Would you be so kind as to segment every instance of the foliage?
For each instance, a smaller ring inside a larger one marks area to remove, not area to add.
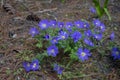
[[[111,17],[108,11],[107,7],[109,0],[105,0],[104,4],[101,8],[100,1],[101,0],[93,0],[94,6],[95,4],[96,11],[98,15],[98,17],[102,17],[105,13],[108,17],[110,21],[111,19]]]
[[[66,2],[64,1],[66,0],[61,0],[62,3]]]

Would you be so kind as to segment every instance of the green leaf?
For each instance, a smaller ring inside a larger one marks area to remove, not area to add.
[[[36,58],[41,62],[42,62],[44,58],[48,56],[46,50],[44,53],[40,53],[36,55]]]
[[[78,55],[77,57],[76,52],[72,51],[70,55],[71,60],[78,60]]]
[[[107,47],[108,51],[109,50],[113,49],[111,48],[117,45],[112,41],[110,42],[109,43]]]
[[[62,3],[66,2],[64,1],[66,0],[61,0]]]
[[[111,21],[111,17],[109,13],[107,8],[104,8],[104,10],[106,14],[107,15],[109,20]]]
[[[101,17],[103,14],[104,13],[103,10],[100,5],[99,0],[93,0],[93,2],[95,6],[98,16]]]
[[[104,8],[107,8],[108,2],[110,0],[105,0],[104,5],[103,9]]]
[[[97,49],[97,50],[103,58],[103,55],[104,57],[106,53],[105,50],[101,49]]]
[[[39,48],[42,48],[42,43],[40,42],[35,45]]]
[[[64,53],[70,51],[71,51],[71,47],[67,44],[65,45],[67,45],[65,49],[64,48]]]

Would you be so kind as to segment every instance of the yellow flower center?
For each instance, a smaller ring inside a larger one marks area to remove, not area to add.
[[[35,34],[35,31],[32,31],[33,34]]]
[[[84,28],[85,27],[88,25],[84,24]]]
[[[33,66],[34,69],[36,67],[36,63],[34,63]]]
[[[65,36],[62,36],[63,39],[65,39]]]
[[[101,30],[103,27],[104,26],[100,26]]]
[[[98,38],[98,36],[94,36],[97,38]]]
[[[115,54],[118,55],[119,55],[119,54],[118,50]]]
[[[53,54],[55,52],[53,48],[51,51]]]
[[[46,24],[41,25],[45,28],[46,26]]]
[[[53,41],[56,42],[56,40]]]
[[[68,28],[70,28],[70,25],[68,25]]]
[[[87,53],[83,52],[80,54],[84,57],[86,54]]]
[[[80,26],[80,24],[77,24],[77,26]]]

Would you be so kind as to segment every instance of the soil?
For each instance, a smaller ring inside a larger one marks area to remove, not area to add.
[[[47,19],[51,20],[51,19],[59,21],[67,22],[68,21],[73,21],[81,19],[86,19],[84,20],[92,21],[95,16],[95,15],[90,12],[89,8],[93,5],[92,0],[67,0],[63,3],[59,0],[0,0],[1,4],[0,13],[0,60],[0,80],[59,80],[57,76],[48,69],[46,70],[42,70],[28,73],[23,70],[22,66],[23,58],[20,53],[25,53],[27,57],[33,57],[34,55],[29,53],[36,51],[36,47],[34,47],[35,42],[33,38],[29,35],[29,31],[30,27],[37,26],[39,21],[43,19]],[[119,61],[115,61],[115,62],[109,57],[105,57],[101,60],[95,58],[100,56],[98,55],[94,56],[92,60],[91,58],[88,62],[84,63],[84,65],[86,69],[82,70],[85,74],[88,74],[85,76],[79,77],[72,79],[67,79],[70,80],[120,80],[120,68]],[[101,19],[102,20],[100,21],[105,22],[106,27],[110,29],[107,33],[111,33],[113,30],[115,33],[115,40],[120,46],[120,0],[110,0],[109,2],[108,9],[112,18],[112,21],[108,20],[108,18],[105,14]],[[75,63],[72,65],[78,68],[81,66],[81,63]],[[74,71],[75,67],[74,69],[73,67],[73,73]],[[106,66],[107,63],[107,68]],[[93,69],[95,70],[90,70]]]

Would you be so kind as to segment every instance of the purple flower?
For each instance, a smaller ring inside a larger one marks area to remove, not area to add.
[[[88,22],[84,22],[83,27],[85,28],[89,28],[89,26],[90,26]]]
[[[59,39],[58,37],[53,37],[51,41],[52,44],[57,44]]]
[[[31,70],[35,71],[39,69],[39,62],[36,58],[35,60],[33,60],[30,66],[31,66]]]
[[[49,27],[48,20],[42,20],[39,22],[39,26],[41,30],[47,29]]]
[[[94,7],[90,7],[90,12],[94,13],[95,14],[96,13],[96,9]]]
[[[94,44],[90,39],[86,38],[85,37],[84,41],[86,44],[93,47],[94,45]]]
[[[55,21],[57,20],[51,20],[49,24],[51,27],[56,27],[57,22]]]
[[[93,22],[94,26],[99,27],[101,25],[101,21],[98,19],[94,19]]]
[[[115,59],[120,59],[120,49],[116,47],[113,47],[112,50],[112,57]]]
[[[63,29],[60,29],[58,32],[59,34],[63,32]]]
[[[64,23],[62,22],[58,22],[58,28],[63,28],[64,27]]]
[[[39,34],[39,30],[38,32],[37,28],[33,28],[35,27],[29,29],[31,30],[29,32],[31,36],[32,34],[32,38],[33,37],[38,34]]]
[[[74,41],[75,42],[76,42],[82,38],[82,34],[78,31],[75,31],[72,35],[71,33],[71,37]]]
[[[105,30],[105,26],[102,22],[100,25],[100,29],[103,33]]]
[[[110,36],[110,39],[113,40],[114,40],[115,36],[114,32],[112,32]]]
[[[30,63],[28,62],[23,62],[23,66],[28,73],[31,69]]]
[[[50,35],[48,34],[43,37],[44,38],[47,40],[51,39],[50,38]]]
[[[60,67],[58,64],[54,64],[54,71],[58,72],[56,73],[58,74],[62,74],[62,73],[64,69],[65,68]]]
[[[47,52],[49,56],[51,56],[56,57],[56,56],[58,53],[58,49],[55,45],[51,45],[53,46],[49,46],[47,49]]]
[[[73,26],[72,22],[66,22],[66,25],[65,26],[67,30],[70,30]]]
[[[90,51],[89,50],[85,48],[86,49],[79,48],[77,52],[77,54],[78,58],[82,61],[88,60],[88,57],[91,56]]]
[[[63,40],[68,38],[68,36],[69,36],[67,32],[63,31],[60,31],[58,36],[59,38],[59,40]]]
[[[76,21],[74,23],[76,27],[80,28],[84,28],[84,22],[80,20]]]
[[[102,34],[101,33],[99,34],[94,34],[94,38],[98,40],[101,40],[102,38]]]
[[[85,36],[91,37],[92,35],[92,31],[90,30],[86,30],[88,31],[84,31]]]

